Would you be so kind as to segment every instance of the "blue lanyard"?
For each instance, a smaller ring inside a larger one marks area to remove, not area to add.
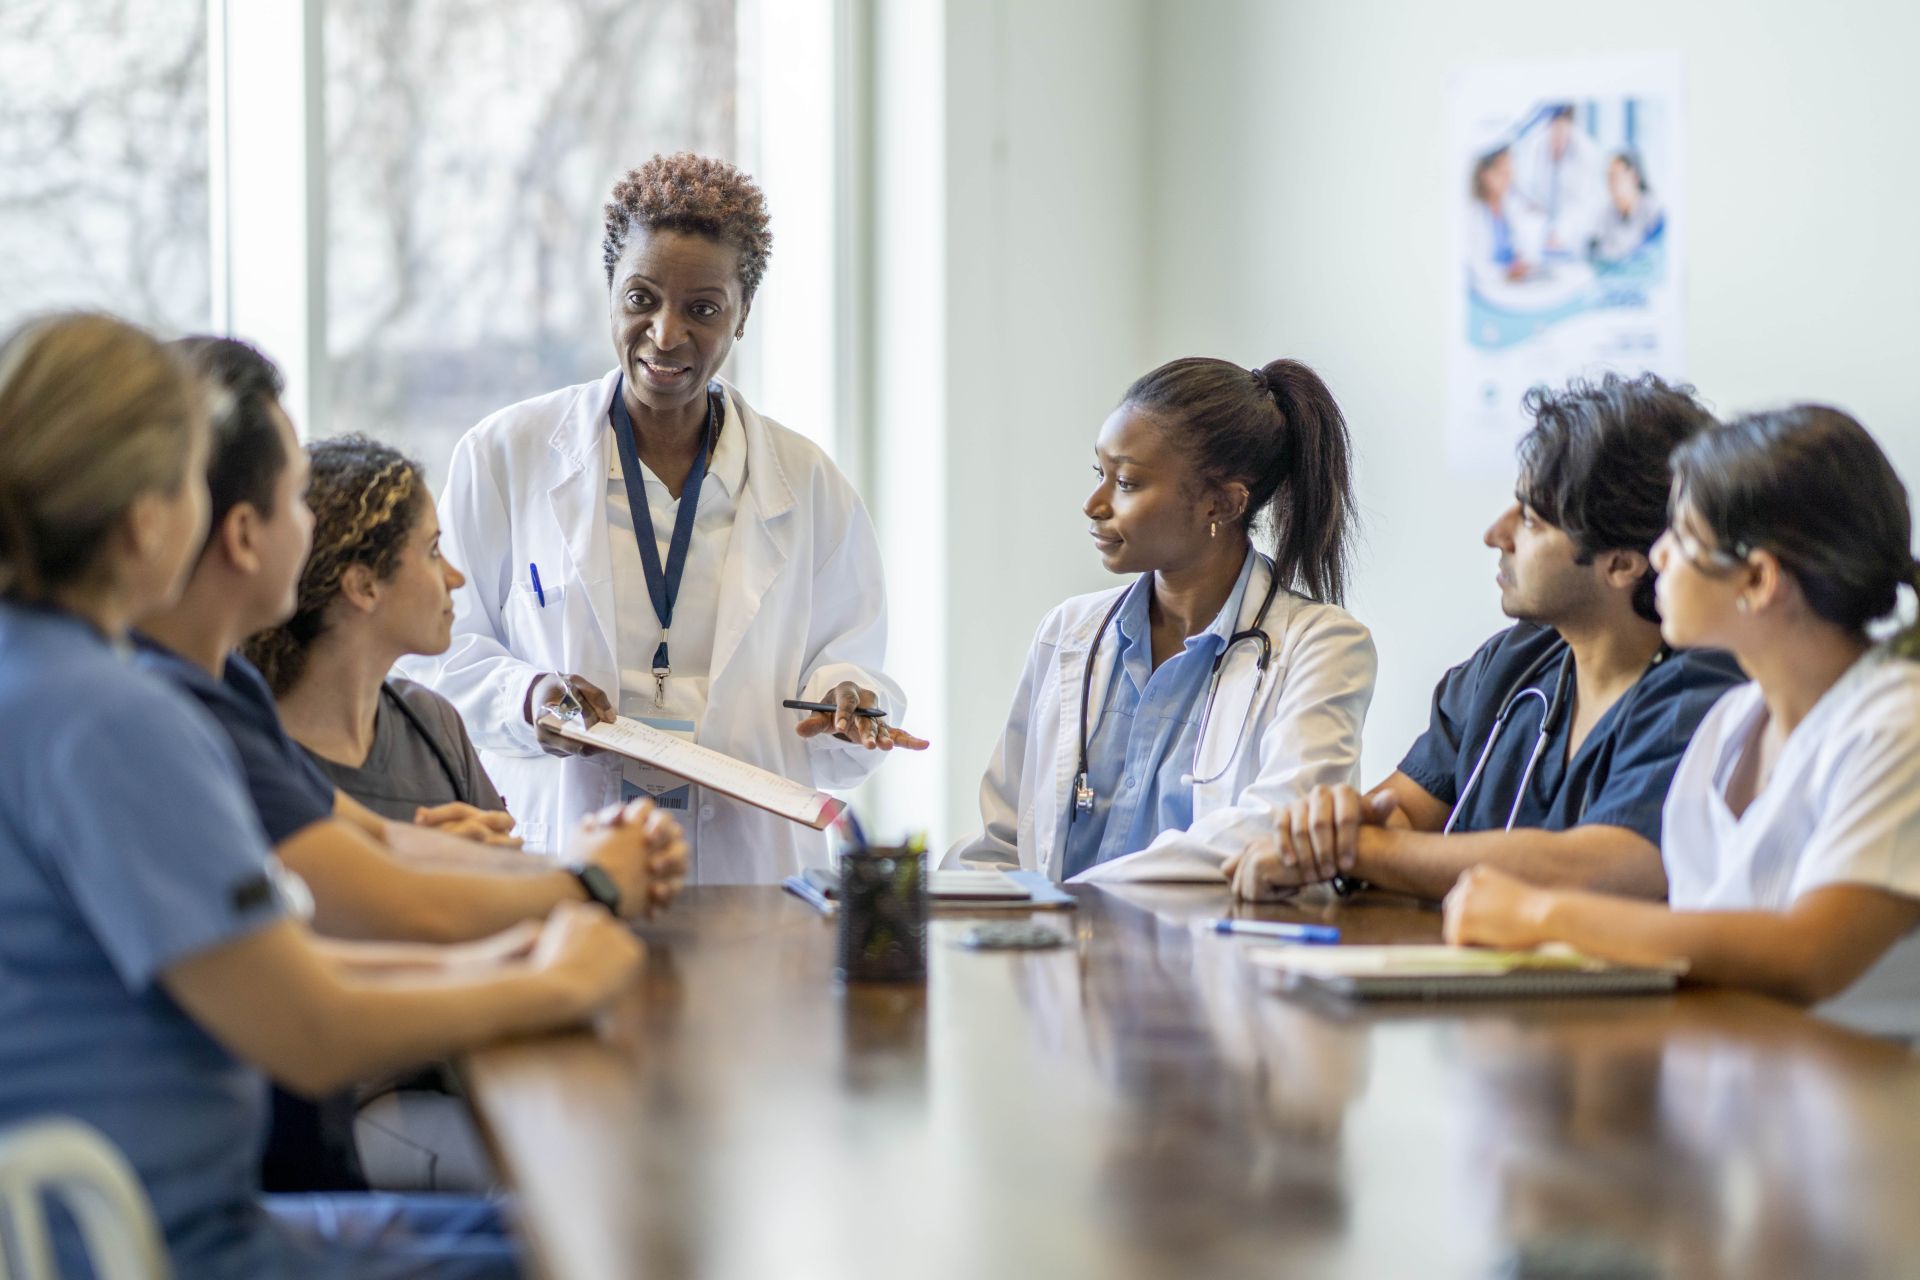
[[[697,513],[700,492],[709,467],[709,455],[720,428],[722,397],[717,388],[709,387],[707,421],[698,453],[684,483],[664,569],[661,565],[631,418],[624,401],[623,380],[617,379],[611,415],[636,537],[652,605],[662,629],[661,639],[653,657],[652,670],[656,683],[656,706],[664,705],[664,684],[670,672],[669,637],[675,603],[680,589]]]

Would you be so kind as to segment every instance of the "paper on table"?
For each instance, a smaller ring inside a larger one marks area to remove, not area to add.
[[[833,822],[844,806],[838,799],[787,778],[716,751],[669,735],[625,716],[584,729],[576,718],[544,715],[540,724],[568,739],[606,749],[810,827],[822,830]]]

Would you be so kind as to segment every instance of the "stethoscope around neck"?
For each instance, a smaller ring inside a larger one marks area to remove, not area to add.
[[[1235,646],[1247,641],[1259,645],[1253,698],[1257,697],[1272,657],[1271,641],[1263,626],[1280,585],[1278,575],[1269,561],[1269,584],[1251,626],[1233,633],[1212,663],[1208,689],[1195,739],[1195,769],[1208,734],[1223,667]],[[1091,812],[1096,796],[1089,782],[1090,712],[1096,656],[1101,642],[1131,592],[1123,589],[1105,614],[1088,650],[1083,672],[1079,716],[1078,757],[1070,824],[1075,815]],[[1225,776],[1237,758],[1253,721],[1251,706],[1224,764],[1215,772],[1202,778],[1190,771],[1180,779],[1186,785],[1210,784]]]
[[[1442,834],[1452,834],[1486,766],[1497,741],[1520,705],[1531,699],[1540,701],[1543,713],[1541,723],[1518,784],[1503,830],[1511,831],[1548,742],[1571,706],[1575,671],[1573,652],[1569,649],[1549,651],[1533,661],[1516,679],[1489,729],[1485,744],[1443,827]],[[1560,657],[1560,666],[1551,697],[1533,684],[1553,660],[1557,651]],[[1592,797],[1593,781],[1590,777],[1572,820],[1581,821]],[[1642,683],[1638,680],[1623,698],[1619,711],[1623,716]],[[1659,666],[1672,652],[1663,642],[1648,667]]]

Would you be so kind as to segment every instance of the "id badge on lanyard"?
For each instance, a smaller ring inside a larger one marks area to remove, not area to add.
[[[622,795],[623,801],[645,796],[651,799],[657,807],[683,817],[693,808],[694,784],[676,775],[652,768],[637,761],[624,761]],[[664,716],[640,716],[634,718],[653,728],[689,743],[696,741],[697,725],[693,720]]]
[[[707,474],[710,455],[721,424],[721,396],[716,387],[709,386],[707,419],[700,447],[683,485],[664,567],[660,560],[633,424],[625,403],[623,379],[617,379],[610,411],[639,552],[651,602],[662,631],[650,668],[655,680],[655,709],[665,710],[665,683],[671,673],[669,640],[675,605],[683,578],[697,516],[700,494]]]
[[[655,682],[654,715],[638,717],[644,724],[692,743],[698,730],[695,721],[666,715],[665,683],[671,673],[670,636],[673,613],[686,566],[701,493],[721,419],[722,400],[716,389],[709,387],[707,421],[700,448],[683,486],[664,567],[660,560],[633,425],[624,400],[624,382],[617,384],[610,412],[649,596],[662,630],[651,666]],[[628,798],[646,794],[661,808],[681,814],[691,809],[694,785],[675,775],[629,761],[623,771],[623,794]]]

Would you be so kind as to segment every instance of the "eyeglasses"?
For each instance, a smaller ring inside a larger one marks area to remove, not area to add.
[[[1745,562],[1752,549],[1743,543],[1736,543],[1730,548],[1708,548],[1679,528],[1669,526],[1668,535],[1684,560],[1698,572],[1709,577],[1725,577],[1738,570]]]

